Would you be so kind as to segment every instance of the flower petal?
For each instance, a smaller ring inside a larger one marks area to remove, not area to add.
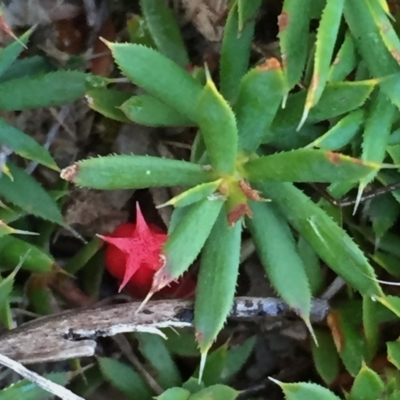
[[[141,267],[142,259],[137,257],[133,254],[129,254],[126,261],[126,265],[122,282],[119,288],[119,292],[124,288],[131,279],[133,276],[139,269]]]

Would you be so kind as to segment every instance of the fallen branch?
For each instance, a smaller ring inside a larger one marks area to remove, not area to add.
[[[93,356],[96,348],[96,338],[113,336],[120,333],[135,332],[148,332],[165,336],[159,329],[170,327],[178,328],[192,326],[194,313],[192,301],[172,300],[150,301],[141,312],[136,314],[141,302],[136,302],[105,306],[71,310],[59,314],[38,318],[0,336],[0,353],[23,364],[58,361],[76,358]],[[273,298],[236,297],[229,317],[243,320],[258,317],[274,317],[283,318],[293,315],[293,311],[281,300]],[[324,321],[329,311],[329,306],[326,300],[314,299],[310,319],[312,323],[320,323]]]

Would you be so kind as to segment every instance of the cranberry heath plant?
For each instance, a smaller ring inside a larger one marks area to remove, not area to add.
[[[320,292],[322,279],[321,260],[353,289],[359,292],[365,303],[373,299],[400,316],[399,298],[384,295],[377,281],[374,269],[368,259],[323,203],[317,204],[297,187],[297,183],[326,183],[332,195],[341,195],[358,186],[359,198],[370,181],[386,182],[397,179],[398,173],[381,169],[396,166],[384,164],[387,152],[394,163],[398,163],[398,145],[391,133],[399,120],[399,67],[396,56],[400,41],[392,28],[385,2],[358,0],[346,1],[303,1],[300,10],[297,1],[285,0],[279,20],[280,53],[275,57],[260,59],[252,66],[249,61],[257,11],[261,2],[234,1],[230,6],[222,42],[219,77],[212,77],[207,68],[187,68],[190,62],[177,26],[169,9],[161,1],[141,1],[146,30],[137,43],[107,43],[121,72],[146,94],[134,95],[112,89],[89,90],[87,97],[92,108],[111,118],[156,127],[185,126],[199,129],[188,161],[136,155],[118,155],[82,160],[63,170],[61,176],[79,186],[103,190],[182,186],[185,190],[166,204],[174,208],[168,239],[163,248],[164,266],[155,274],[150,294],[160,290],[183,275],[200,254],[201,262],[196,292],[194,325],[203,365],[207,354],[225,322],[233,301],[237,281],[242,231],[248,229],[254,241],[260,259],[275,290],[297,313],[315,336],[309,320],[312,297]],[[352,356],[337,345],[334,349],[354,376],[362,369],[363,349],[357,348],[357,364],[346,363]],[[320,20],[312,53],[308,48],[310,36],[309,26],[312,19]],[[400,208],[396,195],[385,210],[393,224]],[[368,306],[361,304],[359,310],[364,313],[364,324],[372,319]],[[322,388],[315,385],[317,398],[336,398],[320,392]],[[391,226],[390,221],[378,231],[383,235]],[[284,390],[289,399],[301,398],[288,390]],[[366,340],[376,340],[377,334],[370,329],[371,336]],[[306,384],[299,384],[299,390],[308,390]],[[358,235],[368,236],[362,228]]]

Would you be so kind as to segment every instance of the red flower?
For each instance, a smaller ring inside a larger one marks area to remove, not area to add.
[[[166,233],[158,227],[151,224],[147,224],[142,214],[138,202],[137,204],[137,212],[136,223],[125,223],[120,225],[112,232],[110,236],[97,235],[107,243],[105,254],[105,264],[108,271],[121,282],[119,289],[120,292],[124,287],[135,297],[144,298],[150,290],[154,274],[165,264],[165,258],[162,254],[162,248],[168,237]],[[159,294],[170,297],[185,297],[194,293],[195,283],[188,274],[179,282],[174,283],[160,291]]]

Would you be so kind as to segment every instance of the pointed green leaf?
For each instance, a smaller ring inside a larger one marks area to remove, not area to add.
[[[141,0],[140,5],[147,24],[147,27],[159,51],[164,55],[174,61],[179,65],[183,67],[189,64],[189,61],[184,42],[178,25],[171,10],[164,2],[157,0]]]
[[[358,50],[372,76],[376,78],[398,73],[400,71],[400,67],[395,58],[398,59],[396,55],[390,53],[383,40],[381,34],[382,30],[391,29],[390,21],[387,27],[378,25],[375,22],[369,6],[369,0],[355,0],[345,2],[344,13],[345,18],[355,41]],[[393,83],[384,79],[380,85],[382,89],[399,108],[400,104],[400,97],[398,91],[393,90]]]
[[[248,226],[252,235],[258,254],[272,285],[282,299],[299,314],[302,319],[308,320],[311,308],[311,293],[304,265],[298,253],[294,239],[289,227],[284,217],[271,204],[258,202],[252,202],[250,207],[253,213],[253,217],[246,220]]]
[[[363,359],[364,341],[359,333],[358,326],[354,323],[354,319],[349,318],[349,313],[344,311],[345,304],[340,309],[336,310],[338,328],[343,341],[342,347],[338,349],[340,357],[341,358],[346,369],[352,376],[356,376],[359,372],[362,365]]]
[[[364,364],[355,379],[350,393],[349,400],[375,400],[380,398],[385,388],[385,384],[376,372],[369,368]]]
[[[176,388],[171,388],[167,390],[159,396],[153,398],[156,400],[189,400],[191,393],[187,390],[182,388],[174,387]]]
[[[312,295],[316,297],[324,287],[324,275],[323,271],[321,267],[319,258],[312,246],[301,236],[300,237],[297,244],[297,249],[300,256],[303,262],[311,291]]]
[[[197,121],[197,104],[198,98],[202,90],[202,86],[185,70],[169,59],[154,50],[141,45],[125,44],[116,44],[108,43],[114,58],[121,70],[132,82],[144,89],[150,94],[176,110],[186,117],[193,121]]]
[[[210,77],[209,77],[199,99],[198,106],[198,122],[205,143],[212,167],[219,173],[230,174],[234,172],[238,147],[238,134],[235,117],[233,112],[229,105],[217,90]]]
[[[16,40],[0,51],[0,76],[2,76],[13,64],[24,49],[24,44],[26,45],[33,30],[34,29],[30,29],[21,36],[18,41]]]
[[[224,382],[228,381],[243,368],[244,365],[251,355],[252,354],[256,344],[256,335],[254,335],[245,340],[244,342],[236,346],[230,348],[227,355],[226,364],[221,377]]]
[[[65,169],[61,173],[61,177],[80,186],[103,190],[124,189],[135,189],[162,186],[173,186],[177,185],[188,186],[192,186],[213,180],[213,174],[199,165],[183,161],[146,156],[114,155],[90,159],[80,161]]]
[[[353,181],[358,180],[370,173],[379,170],[380,165],[375,163],[367,162],[337,153],[308,149],[300,149],[289,152],[278,153],[271,155],[258,158],[248,162],[244,167],[246,176],[249,180],[254,182],[263,181],[302,182],[324,182]]]
[[[169,276],[173,279],[175,279],[182,275],[190,266],[199,254],[204,245],[221,210],[223,205],[223,201],[216,199],[205,199],[190,207],[187,213],[169,235],[168,239],[163,248],[163,252],[167,259],[166,267],[161,270],[161,274]]]
[[[355,69],[357,60],[355,46],[353,38],[349,32],[347,32],[344,41],[341,46],[331,66],[327,78],[328,82],[340,81],[345,80],[346,77]]]
[[[254,152],[258,147],[262,139],[265,132],[269,128],[282,101],[284,93],[284,84],[282,71],[279,62],[275,59],[269,59],[264,63],[250,70],[243,78],[240,84],[238,99],[235,105],[235,113],[237,120],[239,139],[239,148],[249,153]]]
[[[358,133],[364,120],[365,112],[360,109],[350,113],[345,116],[324,134],[312,142],[306,147],[316,147],[325,150],[338,150],[349,144]]]
[[[21,256],[25,255],[23,264],[22,265],[22,269],[36,272],[50,272],[57,269],[55,260],[47,253],[43,250],[23,240],[11,235],[0,237],[0,263],[3,269],[6,268],[14,268],[20,261]]]
[[[315,334],[317,339],[318,345],[312,342],[312,353],[314,362],[316,369],[321,377],[327,385],[333,384],[339,373],[339,357],[331,334],[327,331],[319,329],[316,329]]]
[[[20,380],[1,390],[0,395],[0,400],[13,400],[17,399],[20,400],[50,400],[54,398],[54,395],[37,386],[36,384],[31,381],[27,380]],[[54,372],[56,373],[44,374],[44,377],[49,380],[62,386],[66,386],[71,379],[73,378],[74,374],[70,372]]]
[[[221,183],[223,179],[218,179],[218,180],[211,182],[198,185],[192,188],[185,191],[168,201],[165,205],[171,205],[175,207],[185,207],[192,204],[205,199],[207,197],[211,196],[217,189]]]
[[[140,95],[136,96],[132,96],[120,106],[122,111],[129,120],[139,124],[156,127],[163,126],[193,126],[194,122],[189,119],[161,101],[154,97],[149,95]]]
[[[316,123],[340,116],[356,109],[362,106],[368,98],[374,88],[378,84],[378,80],[366,80],[368,81],[346,82],[333,82],[327,84],[318,104],[310,110],[307,120],[308,123]],[[277,114],[271,127],[271,131],[296,128],[301,118],[306,97],[306,92],[302,91],[289,96],[287,102],[285,109],[280,109]],[[269,134],[267,130],[266,137]]]
[[[397,369],[400,369],[400,343],[397,339],[397,341],[391,342],[387,342],[386,345],[387,345],[388,361],[395,365]]]
[[[89,107],[95,111],[96,111],[108,118],[122,122],[130,122],[130,119],[126,117],[124,113],[120,108],[123,103],[131,97],[130,93],[114,89],[102,88],[100,89],[95,89],[89,90],[86,94],[85,98]]]
[[[54,65],[53,67],[47,57],[43,57],[38,55],[34,55],[36,56],[20,58],[14,61],[11,68],[4,72],[0,77],[0,83],[5,82],[13,79],[27,77],[25,76],[41,75],[55,70]]]
[[[190,400],[235,400],[240,393],[241,392],[237,391],[230,387],[218,384],[206,388],[192,395],[189,399]]]
[[[172,386],[181,386],[182,380],[179,371],[166,346],[165,340],[159,336],[153,333],[139,332],[134,334],[139,342],[139,348],[141,353],[151,365],[152,369],[155,373],[157,383],[166,389]]]
[[[365,122],[365,127],[363,135],[362,152],[361,159],[368,162],[382,163],[385,157],[385,153],[394,117],[395,117],[396,108],[387,97],[385,93],[377,91],[371,102],[370,112]],[[363,190],[367,185],[376,175],[378,171],[375,171],[360,181],[360,189]]]
[[[146,46],[150,48],[157,48],[147,26],[147,22],[142,16],[134,14],[127,19],[126,23],[128,34],[129,34],[130,42],[134,44],[138,44]]]
[[[121,392],[125,394],[129,398],[139,398],[145,400],[151,400],[153,395],[150,389],[140,376],[131,367],[112,358],[100,357],[98,360],[101,371],[105,379]]]
[[[303,124],[308,114],[310,109],[314,107],[318,102],[321,96],[326,84],[331,63],[334,49],[340,24],[342,17],[343,8],[345,0],[337,0],[333,2],[328,0],[322,14],[317,34],[316,43],[316,48],[314,62],[314,69],[310,87],[308,91],[302,120],[299,124]]]
[[[272,200],[291,224],[313,247],[322,260],[348,283],[363,294],[379,298],[384,294],[376,280],[374,270],[362,252],[345,231],[340,227],[318,206],[308,197],[290,183],[264,183],[257,185],[265,197]]]
[[[240,31],[238,8],[237,2],[233,4],[229,12],[227,20],[225,24],[221,50],[220,67],[220,89],[222,94],[226,100],[233,104],[235,101],[238,93],[240,81],[248,69],[252,41],[254,32],[255,22],[255,14],[257,10],[256,6],[260,0],[252,0],[253,5],[251,7],[254,14],[247,13],[247,21],[242,31]]]
[[[221,375],[227,362],[228,346],[227,344],[224,344],[215,350],[208,356],[205,364],[202,378],[202,382],[206,387],[217,384],[221,382]],[[193,375],[194,377],[198,378],[199,374],[199,366]]]
[[[384,236],[384,235],[396,222],[400,214],[400,206],[394,197],[389,194],[373,198],[365,208],[364,214],[367,216],[372,223],[373,231],[375,232],[377,240]]]
[[[280,45],[283,64],[286,81],[287,93],[300,81],[305,65],[308,52],[309,20],[310,20],[310,8],[312,1],[308,0],[302,1],[301,11],[296,0],[284,0],[282,11],[278,18],[279,32],[278,36]]]
[[[195,320],[194,324],[196,332],[196,338],[199,344],[201,353],[206,354],[222,328],[231,309],[234,297],[236,286],[239,265],[241,232],[241,221],[237,222],[233,227],[229,227],[226,214],[225,212],[220,212],[219,216],[205,244],[202,256],[199,276],[196,290],[195,311]]]
[[[12,182],[9,177],[3,174],[0,178],[0,195],[29,214],[31,214],[61,225],[63,224],[63,217],[55,201],[44,189],[40,184],[24,171],[8,161],[8,166],[12,175],[14,180]],[[29,192],[29,196],[25,195]]]
[[[283,391],[287,400],[342,400],[328,389],[316,384],[312,383],[284,383],[280,382],[272,380],[279,385]]]
[[[24,77],[7,81],[0,84],[0,110],[17,111],[33,108],[46,107],[51,107],[73,102],[84,96],[87,90],[88,80],[91,75],[77,71],[66,71],[60,70],[58,71],[31,77]]]
[[[13,150],[16,154],[44,165],[54,170],[58,171],[59,169],[54,160],[48,151],[31,137],[0,119],[0,143],[5,145]]]
[[[262,2],[262,0],[254,0],[250,2],[246,0],[238,0],[238,23],[239,33],[241,33],[247,23],[251,22],[252,19],[256,14]]]
[[[369,363],[372,361],[375,356],[378,349],[378,345],[380,337],[380,322],[378,319],[377,306],[382,308],[382,305],[374,300],[367,296],[363,296],[363,301],[362,312],[365,343],[364,359]]]
[[[395,60],[399,63],[400,59],[400,40],[397,33],[392,24],[392,22],[388,14],[388,7],[386,3],[386,11],[382,6],[382,4],[387,2],[380,1],[366,0],[370,13],[375,23],[375,25],[378,29],[383,42],[388,50]]]

